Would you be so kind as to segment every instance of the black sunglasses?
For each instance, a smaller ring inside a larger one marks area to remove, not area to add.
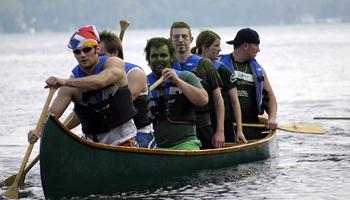
[[[79,55],[82,53],[80,52],[84,52],[85,54],[90,52],[93,48],[94,47],[84,47],[84,48],[80,50],[81,49],[74,49],[73,52],[74,54]]]

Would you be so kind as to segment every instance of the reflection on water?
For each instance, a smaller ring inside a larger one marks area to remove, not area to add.
[[[162,188],[150,189],[146,191],[131,191],[127,193],[119,193],[109,197],[95,196],[86,199],[108,199],[112,198],[133,199],[295,199],[349,199],[350,193],[346,188],[350,188],[350,122],[345,120],[313,120],[313,116],[350,116],[350,68],[348,64],[350,60],[350,24],[337,25],[279,26],[254,27],[259,33],[262,40],[257,59],[264,66],[277,97],[279,105],[278,115],[280,123],[287,122],[320,123],[327,129],[326,135],[312,135],[279,131],[279,142],[280,152],[278,158],[223,169],[206,171],[178,180]],[[1,94],[0,103],[0,177],[1,181],[18,171],[27,147],[26,136],[27,131],[34,128],[47,95],[48,91],[44,89],[44,80],[51,75],[68,78],[71,69],[76,63],[72,54],[65,46],[71,33],[51,34],[19,35],[1,35],[2,41],[0,51],[0,90]],[[155,36],[168,37],[168,30],[127,31],[124,39],[126,60],[139,64],[148,72],[150,71],[144,58],[143,49],[148,38]],[[27,199],[44,199],[38,163],[27,175],[24,187],[21,191],[21,196]],[[213,29],[221,35],[223,54],[232,51],[232,47],[225,44],[240,27]],[[32,153],[32,159],[39,153],[37,144]],[[194,29],[192,34],[197,35],[200,30]],[[0,194],[4,193],[7,188],[1,187]]]

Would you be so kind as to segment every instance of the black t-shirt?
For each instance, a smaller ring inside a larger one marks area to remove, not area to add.
[[[236,62],[234,60],[235,65],[234,70],[234,75],[237,80],[237,91],[240,103],[242,114],[242,121],[245,122],[252,122],[258,119],[258,113],[256,97],[256,90],[252,71],[249,62],[242,63]]]

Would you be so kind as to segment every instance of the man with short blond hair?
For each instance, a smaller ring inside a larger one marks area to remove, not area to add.
[[[224,129],[224,102],[221,93],[221,88],[223,84],[214,66],[210,60],[191,53],[190,45],[193,40],[190,27],[186,22],[174,22],[171,27],[170,38],[175,48],[175,54],[176,62],[173,64],[173,68],[182,71],[190,71],[200,78],[203,86],[206,90],[209,96],[209,103],[214,105],[216,112],[217,123],[216,130],[213,130],[211,126],[211,122],[209,110],[209,105],[202,107],[197,107],[196,113],[197,119],[196,127],[197,129],[197,136],[201,141],[204,149],[215,148],[219,148],[223,147],[225,142]]]

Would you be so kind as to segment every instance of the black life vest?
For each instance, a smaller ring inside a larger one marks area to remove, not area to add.
[[[133,118],[136,112],[134,107],[132,103],[131,92],[127,86],[123,87],[119,87],[112,85],[104,88],[100,90],[88,91],[81,93],[81,101],[77,102],[74,102],[74,110],[78,117],[81,123],[82,127],[82,132],[85,134],[96,134],[109,132],[111,129],[116,127],[124,123]],[[100,61],[94,70],[93,74],[97,74],[103,71],[105,61],[109,58],[104,56],[99,56]],[[81,69],[80,71],[80,66],[78,65],[72,70],[72,74],[75,78],[79,78],[87,76]]]
[[[136,114],[133,119],[135,124],[138,129],[142,128],[150,124],[151,124],[150,117],[151,119],[150,102],[150,92],[148,91],[144,93],[141,93],[133,102],[134,106],[136,110]],[[127,76],[132,69],[137,68],[141,69],[143,72],[142,68],[134,64],[127,62],[125,62],[125,69]]]
[[[166,119],[171,123],[178,124],[195,124],[196,120],[195,107],[183,93],[182,90],[175,85],[165,80],[163,83],[151,92],[151,112],[153,116],[152,122],[156,126],[161,120]],[[157,80],[152,73],[147,76],[150,85],[154,84]],[[178,77],[181,72],[176,70]]]

